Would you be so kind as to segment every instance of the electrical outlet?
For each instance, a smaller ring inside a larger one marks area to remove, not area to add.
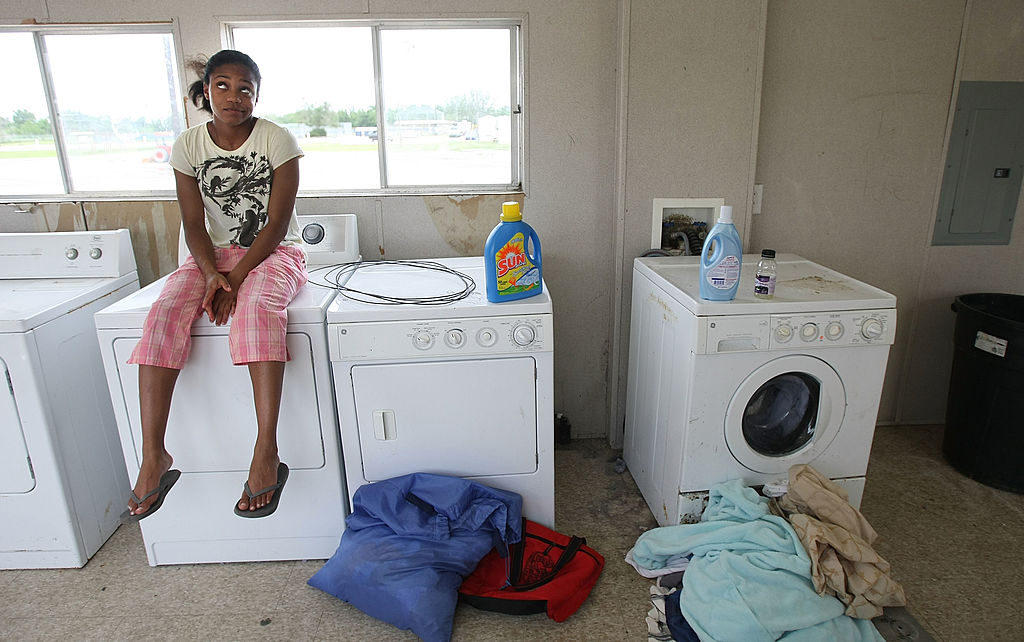
[[[763,188],[763,184],[755,184],[753,188],[752,207],[752,214],[761,214],[762,208]]]

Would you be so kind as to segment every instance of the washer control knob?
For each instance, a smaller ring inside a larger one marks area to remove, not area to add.
[[[313,245],[320,243],[325,238],[325,231],[322,225],[318,223],[311,223],[302,228],[301,236],[306,243]]]
[[[74,260],[78,258],[79,252],[77,248],[71,247],[66,249],[65,254],[66,258],[70,260]]]
[[[417,349],[426,350],[433,346],[433,336],[426,330],[416,332],[413,336],[413,344]]]
[[[521,347],[526,347],[534,343],[536,339],[536,332],[533,326],[526,324],[519,324],[512,329],[512,339],[515,344]]]
[[[835,341],[843,336],[845,329],[841,322],[837,321],[833,321],[826,326],[825,335],[830,341]]]
[[[793,327],[787,323],[783,323],[775,328],[775,339],[780,343],[787,343],[793,338]]]
[[[802,325],[800,331],[801,339],[807,342],[813,341],[817,339],[819,335],[819,332],[817,324],[813,322],[809,322]]]
[[[90,250],[89,255],[92,259],[97,260],[101,258],[102,254],[102,250],[98,247],[95,247]]]
[[[498,333],[492,328],[486,327],[479,330],[476,336],[477,341],[479,345],[485,348],[489,348],[495,345],[498,339]]]
[[[865,339],[872,340],[880,338],[884,332],[884,327],[879,319],[875,318],[869,318],[864,320],[861,326],[861,334]]]
[[[463,330],[459,329],[451,329],[446,332],[444,341],[449,347],[458,349],[464,346],[465,342],[465,334]]]

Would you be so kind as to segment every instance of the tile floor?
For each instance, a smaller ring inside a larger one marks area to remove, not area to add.
[[[148,567],[137,525],[123,525],[83,569],[0,571],[0,640],[415,640],[411,634],[375,620],[304,583],[323,561]],[[991,489],[957,474],[940,457],[942,427],[903,427],[881,427],[876,434],[862,511],[883,537],[876,547],[892,564],[895,578],[904,585],[909,599],[908,611],[938,641],[1024,639],[1024,612],[1018,603],[1024,591],[1024,496]],[[606,557],[606,570],[587,603],[569,620],[559,625],[543,616],[515,617],[481,612],[465,606],[457,608],[454,641],[498,640],[645,640],[648,582],[621,560],[643,530],[656,525],[629,475],[615,473],[615,454],[600,440],[580,440],[557,450],[556,515],[558,530],[582,535]]]

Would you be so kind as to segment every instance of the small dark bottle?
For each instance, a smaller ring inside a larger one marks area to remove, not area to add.
[[[754,295],[759,298],[765,299],[769,299],[773,298],[775,290],[777,274],[777,268],[775,260],[775,251],[771,249],[763,249],[756,271],[754,289]]]

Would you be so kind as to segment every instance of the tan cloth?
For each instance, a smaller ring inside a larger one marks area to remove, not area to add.
[[[833,593],[847,606],[845,613],[852,617],[868,619],[881,615],[885,606],[903,606],[906,602],[904,590],[890,575],[891,567],[872,547],[878,535],[860,512],[849,504],[847,492],[807,464],[790,467],[788,492],[779,501],[779,506],[789,514],[789,520],[808,552],[812,563],[812,581],[818,594]]]

